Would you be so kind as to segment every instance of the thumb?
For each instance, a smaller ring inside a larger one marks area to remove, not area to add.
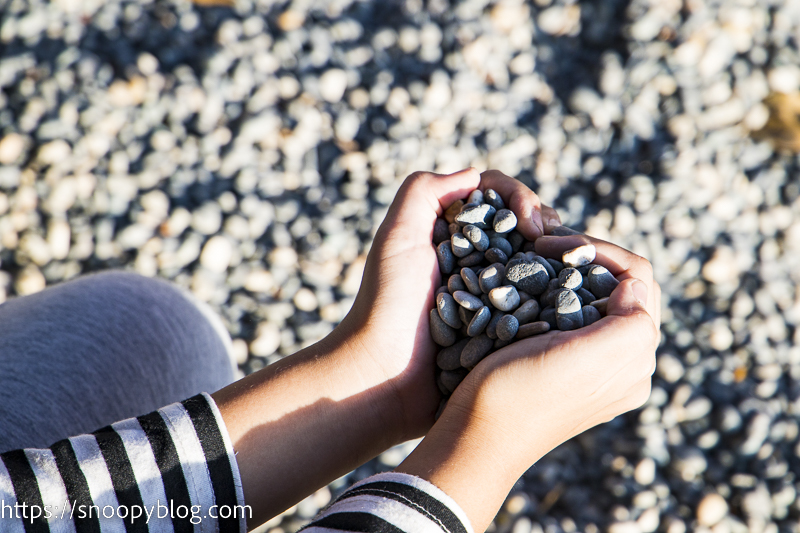
[[[641,280],[634,278],[629,278],[621,282],[614,290],[609,298],[607,306],[607,315],[612,316],[629,316],[640,312],[647,313],[646,309],[648,294],[648,289],[646,284]]]
[[[428,241],[436,218],[442,215],[445,209],[458,199],[464,198],[473,190],[477,188],[480,182],[480,174],[476,169],[471,168],[447,175],[425,172],[418,172],[410,175],[401,186],[391,206],[386,218],[391,221],[392,226],[407,228],[418,235],[427,235]]]

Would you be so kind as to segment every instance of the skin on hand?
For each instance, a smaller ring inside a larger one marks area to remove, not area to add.
[[[596,263],[603,265],[622,282],[610,296],[606,317],[587,327],[572,331],[556,331],[516,342],[492,354],[479,363],[456,390],[439,420],[419,446],[397,470],[428,479],[456,500],[468,515],[476,532],[487,527],[516,481],[529,467],[555,446],[584,431],[643,404],[649,398],[651,377],[655,367],[655,350],[659,342],[660,288],[653,279],[652,268],[648,261],[614,245],[581,235],[565,237],[544,236],[536,240],[536,252],[546,257],[560,257],[561,253],[585,243],[593,243],[597,249]],[[490,187],[500,192],[507,204],[523,213],[530,213],[538,204],[538,197],[517,181],[495,172],[483,174],[481,187]],[[527,216],[528,224],[519,223],[519,229],[529,240],[542,234],[534,216]]]

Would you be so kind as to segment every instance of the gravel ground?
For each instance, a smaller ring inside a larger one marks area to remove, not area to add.
[[[796,1],[598,0],[580,2],[386,1],[237,0],[233,6],[198,7],[186,1],[0,0],[0,299],[30,293],[86,272],[119,267],[171,280],[190,289],[220,312],[233,337],[242,372],[249,373],[326,335],[350,308],[374,232],[404,175],[419,169],[497,168],[517,177],[558,208],[566,224],[621,244],[650,259],[664,291],[664,335],[651,399],[646,407],[587,433],[553,451],[521,479],[492,527],[513,533],[699,531],[719,533],[799,531],[800,380],[800,268],[800,187],[797,158],[749,135],[767,122],[768,108],[760,102],[771,92],[796,92],[800,84],[800,8]],[[294,531],[349,482],[397,464],[414,443],[391,450],[270,522],[264,531]]]

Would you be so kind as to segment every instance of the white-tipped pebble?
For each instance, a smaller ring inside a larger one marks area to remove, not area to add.
[[[502,286],[492,289],[489,293],[489,300],[496,309],[506,312],[512,311],[518,307],[520,302],[520,297],[515,287],[511,286]]]
[[[482,308],[484,305],[481,299],[470,293],[465,291],[456,291],[453,295],[453,297],[459,305],[470,311],[476,311]]]
[[[562,254],[562,262],[565,267],[570,267],[577,268],[592,263],[596,257],[596,249],[594,245],[590,244],[586,244],[565,252]]]

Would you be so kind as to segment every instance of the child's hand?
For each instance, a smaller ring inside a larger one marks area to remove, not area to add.
[[[475,188],[493,188],[508,200],[507,204],[518,216],[518,229],[531,242],[552,226],[560,224],[555,210],[541,205],[538,196],[520,182],[495,171],[484,172],[482,176],[473,168],[450,175],[438,175],[430,173],[414,173],[405,180],[376,236],[368,258],[361,287],[353,308],[338,329],[352,339],[358,339],[359,354],[368,358],[360,366],[368,371],[376,370],[384,380],[389,380],[396,390],[405,439],[422,435],[433,422],[440,398],[434,377],[434,361],[438,349],[429,336],[429,312],[434,306],[434,291],[442,283],[432,239],[434,222],[454,200],[466,198]],[[366,380],[374,381],[376,377],[369,375]],[[543,225],[543,214],[548,223]]]

